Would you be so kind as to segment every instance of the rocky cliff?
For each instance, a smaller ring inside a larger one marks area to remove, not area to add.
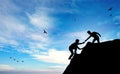
[[[108,41],[99,43],[90,43],[89,41],[83,49],[81,53],[79,54],[74,55],[74,56],[71,60],[69,65],[68,65],[63,73],[64,74],[90,74],[95,73],[93,74],[103,73],[101,74],[108,73],[118,73],[120,72],[119,68],[120,66],[119,62],[120,64],[120,51],[119,53],[120,47],[120,41],[119,39],[115,39],[115,40]]]

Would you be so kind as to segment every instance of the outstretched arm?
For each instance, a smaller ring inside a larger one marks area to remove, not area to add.
[[[82,43],[84,43],[92,36],[90,36]]]
[[[78,44],[83,44],[84,42],[80,43]]]
[[[82,49],[78,47],[77,47],[80,51]]]
[[[101,37],[101,36],[98,32],[97,34]]]

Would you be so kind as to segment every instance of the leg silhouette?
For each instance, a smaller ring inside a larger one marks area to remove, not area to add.
[[[94,43],[96,40],[97,39],[93,39],[92,43]]]
[[[100,41],[101,40],[97,39],[97,42],[100,43]]]
[[[75,49],[74,54],[77,54],[77,49]]]
[[[74,51],[70,50],[71,54],[68,59],[71,59],[72,55],[73,57],[73,52]]]

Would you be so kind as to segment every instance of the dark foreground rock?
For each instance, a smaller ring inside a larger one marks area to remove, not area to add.
[[[115,39],[115,40],[108,41],[99,43],[95,43],[93,44],[89,42],[86,45],[83,49],[81,53],[82,54],[78,54],[74,55],[74,56],[71,60],[69,65],[68,65],[63,73],[64,74],[92,74],[92,73],[96,74],[100,73],[102,74],[107,73],[111,73],[115,74],[116,73],[120,73],[120,51],[119,53],[120,47],[120,41],[119,39]]]

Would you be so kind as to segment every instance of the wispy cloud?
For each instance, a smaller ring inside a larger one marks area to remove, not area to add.
[[[15,70],[15,68],[11,66],[4,64],[0,64],[0,71],[4,71]]]
[[[47,36],[45,35],[36,34],[32,34],[31,33],[30,38],[36,41],[44,42],[47,43],[49,41]]]
[[[61,65],[64,64],[68,64],[69,61],[68,58],[70,54],[68,51],[64,50],[51,49],[46,47],[43,48],[41,52],[41,49],[35,48],[34,49],[35,46],[32,47],[34,48],[26,49],[21,49],[17,51],[31,55],[34,59],[41,61],[47,62],[48,63],[61,64]],[[63,58],[64,58],[64,59],[63,60]]]
[[[57,65],[55,66],[49,66],[49,68],[57,69],[55,68],[59,69],[57,68],[63,68],[63,66],[59,65],[61,66]]]
[[[2,31],[3,32],[12,34],[10,33],[14,32],[24,32],[25,30],[25,25],[23,25],[23,23],[18,20],[17,17],[15,17],[11,15],[7,14],[9,15],[0,15],[1,19],[0,17],[0,26],[1,24],[0,30],[1,28],[0,33]],[[6,35],[7,35],[7,34],[6,33]]]
[[[9,1],[5,1],[3,0],[3,3],[0,3],[1,7],[0,6],[0,11],[4,13],[2,14],[0,14],[0,27],[1,25],[0,30],[0,39],[2,43],[10,44],[15,45],[22,45],[24,48],[24,44],[22,44],[25,43],[28,44],[27,47],[29,44],[31,49],[32,48],[34,47],[30,45],[34,45],[32,44],[35,43],[37,47],[45,48],[44,47],[44,45],[49,42],[48,40],[48,36],[43,34],[43,32],[38,33],[39,31],[36,33],[35,32],[37,31],[31,31],[31,28],[27,26],[26,25],[26,24],[21,21],[20,20],[18,17],[12,14],[11,15],[12,12],[16,12],[17,9],[19,9],[14,3],[8,0]],[[29,16],[31,17],[29,22],[32,22],[33,25],[37,27],[35,28],[37,29],[38,26],[41,29],[48,28],[48,25],[51,26],[51,21],[48,21],[52,18],[50,18],[46,15],[47,14],[43,15],[41,13],[39,14],[40,11],[37,12],[37,10],[34,14],[30,15]],[[11,12],[11,13],[6,13],[7,12],[6,10],[12,11]],[[34,19],[38,21],[37,22],[35,21],[34,20]],[[13,9],[8,8],[10,7]],[[22,42],[24,43],[22,43],[20,42]],[[47,22],[49,23],[46,23]]]
[[[3,37],[0,37],[0,41],[2,41],[0,43],[6,44],[17,45],[18,45],[18,42],[14,40],[10,39],[7,39]]]
[[[60,51],[55,49],[51,49],[44,55],[39,55],[33,54],[32,57],[33,55],[36,59],[41,60],[45,62],[53,63],[60,64],[68,64],[69,60],[68,62],[69,53],[66,51]]]
[[[18,19],[13,16],[9,15],[0,15],[1,19],[0,17],[0,27],[1,25],[0,30],[0,41],[1,39],[2,43],[11,44],[18,45],[19,44],[17,40],[16,40],[18,33],[19,35],[24,33],[26,29],[25,25],[22,25],[24,24],[19,21],[18,20]]]
[[[20,11],[20,8],[17,6],[10,0],[4,1],[6,0],[0,0],[0,14],[12,14]]]
[[[27,14],[32,25],[34,25],[34,26],[39,28],[40,29],[48,29],[52,27],[53,27],[54,20],[50,15],[50,14],[52,10],[49,8],[41,7],[43,8],[36,8],[36,10],[33,14],[27,13],[25,14]]]
[[[49,44],[48,44],[50,40],[48,35],[44,35],[44,34],[32,31],[27,27],[29,26],[27,26],[19,20],[20,19],[16,17],[8,13],[4,15],[0,15],[1,18],[0,19],[1,20],[0,23],[1,24],[0,31],[1,34],[0,35],[1,36],[0,39],[2,42],[3,43],[8,43],[13,45],[13,44],[21,46],[24,46],[22,47],[16,48],[17,51],[25,53],[30,55],[38,60],[52,63],[66,64],[68,62],[65,60],[63,60],[63,55],[67,60],[68,56],[68,53],[65,51],[60,51],[53,49],[51,49],[47,48],[47,45],[49,48]],[[37,28],[42,29],[47,29],[45,28],[50,29],[53,25],[53,23],[54,21],[52,17],[50,17],[49,12],[51,12],[51,10],[47,8],[37,8],[35,12],[31,14],[29,13],[27,13],[28,19],[29,17],[29,22],[34,26],[35,26],[37,30]],[[44,52],[42,52],[40,51],[45,49],[50,49]],[[28,46],[28,48],[27,49],[23,47],[25,47]],[[27,44],[26,46],[24,45]],[[38,50],[39,48],[40,50]]]

